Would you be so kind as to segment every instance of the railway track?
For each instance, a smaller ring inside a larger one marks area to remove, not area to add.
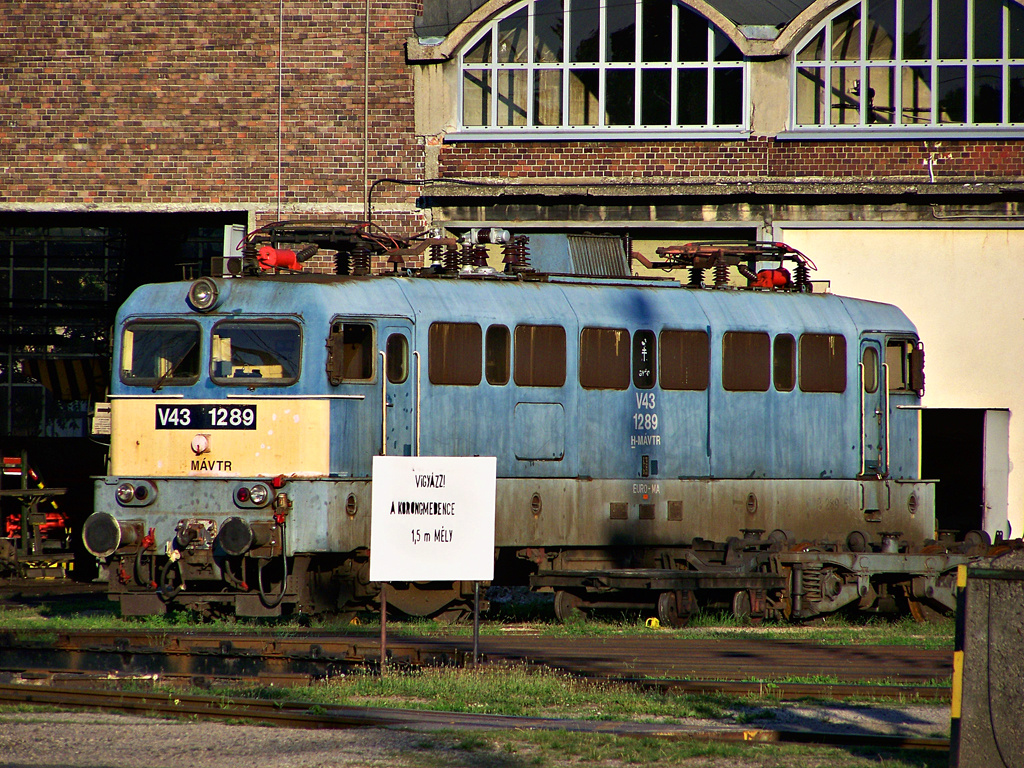
[[[92,690],[0,684],[0,704],[76,707],[140,714],[198,718],[228,722],[247,722],[306,729],[371,727],[419,730],[538,730],[609,734],[623,736],[747,743],[794,743],[902,749],[949,750],[949,739],[895,735],[772,729],[736,726],[711,727],[682,724],[583,720],[325,705],[300,702],[276,702],[208,696]]]
[[[952,666],[949,652],[890,646],[824,646],[799,641],[733,640],[689,640],[653,637],[613,638],[547,638],[536,636],[480,637],[481,661],[491,665],[524,665],[544,667],[582,678],[624,683],[667,692],[769,695],[774,698],[880,698],[949,701]],[[160,679],[165,682],[214,687],[228,682],[245,681],[282,686],[304,685],[359,669],[380,669],[380,649],[377,639],[364,635],[344,636],[297,632],[287,636],[234,634],[214,632],[153,632],[116,630],[48,632],[0,630],[0,672],[6,680],[43,680],[60,684],[88,683],[92,680]],[[387,663],[396,667],[465,666],[472,658],[471,638],[453,637],[393,637],[389,642]],[[789,682],[787,678],[828,678],[828,682]]]

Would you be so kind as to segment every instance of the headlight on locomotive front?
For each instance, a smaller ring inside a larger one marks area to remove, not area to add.
[[[236,488],[234,495],[234,499],[237,506],[244,508],[260,508],[265,506],[269,503],[271,496],[269,487],[263,483],[255,483],[251,485],[243,485]]]
[[[146,506],[152,503],[156,497],[156,486],[148,481],[141,480],[137,481],[126,481],[119,484],[115,491],[115,496],[119,504],[123,506]]]

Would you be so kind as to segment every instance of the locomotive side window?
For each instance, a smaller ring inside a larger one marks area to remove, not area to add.
[[[300,368],[301,332],[297,323],[290,321],[263,321],[223,321],[214,326],[212,338],[211,360],[213,381],[224,385],[251,386],[269,384],[278,385],[292,383],[297,380]]]
[[[408,377],[409,364],[408,341],[402,333],[393,333],[388,338],[386,344],[387,378],[390,383],[397,384],[405,382]]]
[[[886,346],[886,364],[888,368],[888,385],[889,391],[898,392],[916,392],[923,393],[924,387],[924,353],[922,348],[912,340],[906,339],[890,339]]]
[[[771,346],[769,334],[761,332],[735,332],[724,333],[723,341],[722,383],[725,389],[731,391],[768,391],[771,377]]]
[[[566,336],[564,328],[560,326],[538,325],[520,325],[515,328],[515,362],[514,379],[518,386],[559,387],[564,385],[566,378]]]
[[[126,326],[122,340],[121,363],[121,380],[128,385],[140,385],[153,386],[193,384],[198,380],[200,365],[200,329],[197,324],[189,322],[132,322]]]
[[[660,335],[660,374],[661,388],[669,390],[684,390],[703,391],[707,389],[709,383],[710,353],[709,335],[704,331],[663,330]]]
[[[800,390],[806,392],[820,392],[841,393],[845,391],[847,382],[846,338],[839,334],[821,334],[807,333],[800,336]]]
[[[371,381],[373,377],[374,345],[372,325],[365,323],[348,323],[339,321],[332,324],[327,344],[327,376],[330,384],[336,386],[345,381]]]
[[[487,383],[494,385],[506,385],[510,379],[511,336],[507,327],[503,325],[491,325],[486,331],[485,356],[485,368]]]
[[[796,377],[796,347],[794,337],[789,334],[780,334],[775,337],[773,351],[773,373],[775,390],[788,392],[794,390]]]
[[[878,389],[879,379],[879,357],[877,349],[873,346],[869,346],[864,348],[862,359],[863,373],[863,386],[864,392],[871,394],[875,393]]]
[[[628,387],[630,379],[630,366],[629,333],[624,329],[584,328],[581,333],[580,348],[580,365],[579,374],[581,386],[588,389],[611,389],[622,390]]]
[[[476,386],[481,382],[482,335],[480,326],[474,323],[435,322],[429,327],[428,346],[428,374],[431,384]]]

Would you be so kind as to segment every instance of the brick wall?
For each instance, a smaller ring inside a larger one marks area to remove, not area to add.
[[[78,0],[70,2],[11,0],[0,15],[0,163],[5,179],[3,202],[9,210],[19,205],[134,210],[198,207],[245,208],[255,211],[258,224],[276,218],[278,207],[278,41],[283,27],[283,90],[281,132],[281,201],[284,217],[327,209],[351,211],[350,218],[362,218],[364,161],[363,140],[364,5],[360,2],[289,0],[284,5],[284,25],[279,27],[279,0]],[[413,76],[404,63],[404,43],[420,6],[418,1],[388,2],[386,10],[371,1],[369,181],[385,176],[420,177],[423,152],[413,133]],[[381,208],[414,202],[416,191],[389,184],[374,200]],[[407,213],[411,229],[422,225],[422,217]]]
[[[878,180],[883,179],[928,179],[930,171],[936,179],[963,180],[1020,180],[1024,174],[1024,142],[1004,141],[781,141],[773,138],[755,137],[745,141],[615,142],[467,142],[444,144],[439,163],[442,176],[515,179],[526,183],[549,180],[586,179],[734,179],[755,178],[759,180],[832,179]]]

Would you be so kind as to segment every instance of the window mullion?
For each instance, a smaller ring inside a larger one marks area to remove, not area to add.
[[[634,58],[633,67],[634,93],[634,115],[633,126],[641,126],[642,112],[642,91],[641,84],[643,68],[643,63],[646,57],[646,52],[642,50],[643,23],[642,0],[636,0],[634,13],[635,17]]]
[[[598,127],[606,127],[606,83],[607,61],[606,38],[607,22],[606,18],[607,10],[607,0],[599,2],[598,25],[598,103]]]
[[[535,18],[536,2],[531,2],[528,7],[527,18],[527,50],[525,88],[524,98],[526,102],[526,127],[535,126],[534,108],[535,104],[534,93],[534,84],[537,71],[535,56]]]

